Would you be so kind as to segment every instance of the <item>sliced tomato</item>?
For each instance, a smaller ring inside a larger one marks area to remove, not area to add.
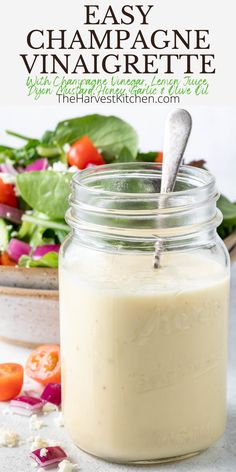
[[[14,188],[14,185],[13,185],[9,183],[5,183],[0,177],[0,202],[1,204],[5,204],[13,207],[17,207],[18,205],[17,199]]]
[[[68,151],[67,156],[68,162],[70,166],[75,166],[82,170],[86,168],[88,164],[99,165],[106,164],[103,158],[88,136],[85,136],[75,142]]]
[[[8,251],[5,251],[1,254],[0,259],[0,265],[7,266],[16,266],[16,262],[12,260],[7,252]]]
[[[32,352],[29,357],[26,364],[26,372],[29,377],[35,380],[44,385],[46,385],[49,383],[61,383],[61,374],[60,351],[60,347],[57,345],[42,345]]]
[[[156,157],[155,162],[162,163],[163,161],[163,152],[158,152]]]
[[[18,364],[12,363],[4,363],[0,365],[0,401],[8,401],[16,397],[20,393],[23,384],[24,370],[22,366]]]

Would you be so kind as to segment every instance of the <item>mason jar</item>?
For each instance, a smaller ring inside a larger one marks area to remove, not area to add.
[[[65,426],[75,444],[95,456],[118,463],[144,463],[175,460],[193,455],[207,448],[223,434],[225,426],[226,410],[227,327],[229,288],[229,260],[227,251],[216,230],[223,217],[216,206],[218,195],[214,177],[205,170],[187,166],[180,167],[174,193],[160,195],[161,165],[135,162],[91,168],[73,176],[69,210],[66,218],[71,228],[71,233],[64,243],[60,255],[60,303],[63,403]],[[154,268],[154,253],[158,256],[159,266]]]

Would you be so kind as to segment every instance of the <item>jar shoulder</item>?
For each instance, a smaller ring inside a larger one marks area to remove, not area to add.
[[[161,255],[161,266],[158,270],[153,269],[153,253],[149,252],[120,251],[118,247],[112,251],[107,251],[90,248],[80,244],[75,238],[68,237],[64,242],[60,257],[60,271],[65,279],[70,278],[77,279],[78,283],[88,284],[102,289],[109,288],[117,290],[124,289],[130,292],[140,290],[169,290],[190,289],[200,285],[205,286],[215,280],[216,282],[225,279],[229,276],[229,258],[228,253],[224,244],[218,236],[214,246],[184,251],[170,251]]]

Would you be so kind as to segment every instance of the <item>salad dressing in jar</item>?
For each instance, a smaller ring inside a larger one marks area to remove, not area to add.
[[[66,428],[75,443],[85,451],[110,461],[125,463],[145,463],[179,459],[196,453],[210,446],[224,432],[226,415],[227,326],[229,281],[228,255],[222,242],[215,231],[222,218],[216,207],[217,193],[213,177],[204,170],[182,166],[178,174],[175,192],[165,195],[165,207],[160,194],[161,166],[154,164],[133,163],[104,166],[87,170],[73,177],[71,206],[66,217],[73,231],[63,245],[60,257],[60,295],[63,407]],[[157,240],[161,241],[160,268],[153,270],[153,257]]]

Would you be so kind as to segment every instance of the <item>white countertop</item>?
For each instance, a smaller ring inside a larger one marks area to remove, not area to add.
[[[224,435],[218,442],[205,452],[188,460],[183,461],[170,464],[138,467],[138,466],[129,467],[120,465],[110,464],[92,457],[76,448],[65,433],[64,429],[55,425],[54,420],[57,413],[52,413],[42,418],[46,425],[39,431],[30,432],[29,425],[29,419],[15,415],[3,415],[2,412],[6,408],[6,404],[0,404],[0,427],[9,428],[17,432],[25,443],[21,446],[13,449],[7,448],[0,448],[0,472],[31,472],[38,469],[33,469],[29,457],[30,444],[26,442],[29,437],[38,436],[50,440],[56,440],[63,447],[69,455],[72,462],[79,464],[79,470],[86,472],[152,472],[156,471],[171,472],[236,472],[236,341],[236,320],[235,316],[236,308],[236,264],[233,265],[232,272],[231,307],[230,330],[230,346],[228,380],[228,419],[226,431]],[[0,362],[14,362],[25,363],[29,350],[0,343]],[[49,469],[53,472],[57,469]]]

